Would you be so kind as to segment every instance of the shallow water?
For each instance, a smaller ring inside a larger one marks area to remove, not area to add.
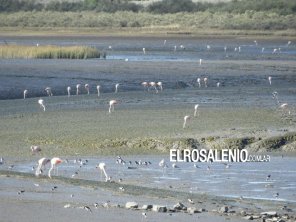
[[[232,163],[230,167],[226,169],[224,164],[218,163],[209,164],[207,163],[198,163],[199,168],[195,168],[192,163],[177,163],[178,168],[172,168],[171,164],[167,156],[163,157],[158,156],[131,156],[127,157],[121,157],[127,162],[132,160],[132,164],[116,164],[116,158],[111,157],[99,158],[87,158],[88,162],[84,165],[80,167],[81,164],[74,163],[74,159],[69,158],[69,162],[60,165],[58,169],[58,174],[62,176],[93,180],[100,180],[104,181],[104,175],[101,176],[99,170],[94,167],[101,162],[106,162],[106,170],[108,174],[113,180],[117,181],[121,178],[123,184],[132,184],[157,188],[180,190],[191,193],[205,193],[219,196],[232,197],[240,197],[254,199],[262,199],[278,201],[296,202],[296,162],[294,157],[271,157],[271,162]],[[13,170],[24,172],[30,172],[35,173],[32,170],[33,162],[20,163],[14,166]],[[163,170],[158,164],[162,158],[165,159],[169,167]],[[152,165],[136,165],[134,161],[150,161]],[[276,193],[280,193],[278,197],[274,197]],[[267,175],[272,175],[267,181]],[[135,169],[128,169],[128,167],[135,167]],[[79,172],[73,177],[74,172]],[[210,170],[207,170],[208,166],[210,166]],[[83,159],[84,164],[86,159]],[[1,166],[2,169],[6,167]]]

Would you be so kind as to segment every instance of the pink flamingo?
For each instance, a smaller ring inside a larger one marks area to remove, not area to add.
[[[106,171],[106,164],[102,162],[103,163],[101,163],[95,167],[98,168],[99,168],[101,172],[101,180],[102,178],[103,173],[105,177],[105,179],[106,183],[107,182],[109,178]]]
[[[70,97],[71,93],[71,87],[69,85],[67,88],[68,97]]]
[[[100,85],[97,85],[96,89],[97,87],[98,98],[100,95]]]
[[[272,77],[270,76],[269,75],[268,79],[270,86],[272,83],[271,80],[272,82]]]
[[[118,89],[120,84],[118,82],[115,86],[115,93],[118,93]]]
[[[46,109],[44,104],[44,100],[43,99],[39,99],[38,102],[41,108],[43,108],[44,112]]]
[[[198,111],[199,104],[196,104],[194,107],[194,117],[198,116],[197,115],[197,111]]]
[[[90,94],[89,85],[90,84],[85,84],[85,88],[87,92],[88,96]]]
[[[109,113],[110,113],[115,110],[114,109],[115,104],[118,104],[118,101],[116,100],[110,100],[109,103]]]
[[[76,95],[79,95],[81,84],[77,84],[76,87]]]
[[[24,100],[25,98],[26,100],[27,93],[28,95],[28,90],[26,88],[23,93]]]
[[[197,82],[199,86],[200,89],[201,86],[201,79],[199,78],[197,78]]]
[[[50,162],[50,159],[46,158],[42,158],[38,160],[38,165],[36,169],[35,175],[38,176],[42,173],[42,168],[45,170],[46,165]]]
[[[155,89],[156,93],[158,93],[157,86],[156,88],[156,83],[155,82],[151,82],[150,81],[149,86]]]
[[[162,83],[162,82],[158,82],[156,83],[157,85],[160,89],[161,92],[163,90]]]
[[[149,82],[142,82],[141,84],[144,88],[144,90],[148,89],[149,84],[147,83]]]
[[[58,175],[58,170],[57,165],[63,162],[62,159],[58,158],[59,157],[55,157],[50,160],[51,165],[51,169],[50,167],[48,174],[49,178],[51,178],[51,172],[52,170],[56,170]]]
[[[186,128],[186,124],[189,119],[191,118],[189,117],[191,116],[188,115],[184,116],[183,130],[184,129]]]

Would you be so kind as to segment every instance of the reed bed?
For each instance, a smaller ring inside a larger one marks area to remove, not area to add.
[[[66,46],[68,47],[60,46],[55,46],[51,45],[41,46],[11,45],[0,45],[0,58],[7,59],[16,59],[20,58],[29,59],[81,59],[96,58],[100,58],[101,54],[98,49],[92,47],[80,46]]]

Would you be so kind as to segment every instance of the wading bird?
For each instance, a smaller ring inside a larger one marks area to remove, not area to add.
[[[88,96],[90,94],[89,85],[90,84],[85,84],[85,88],[87,92]]]
[[[116,100],[110,100],[109,103],[109,113],[113,112],[114,110],[115,103],[116,104],[119,102]]]
[[[161,92],[163,90],[162,83],[163,82],[158,82],[156,83],[160,90]]]
[[[56,170],[56,175],[58,175],[58,169],[57,165],[63,162],[62,159],[58,158],[59,157],[55,157],[50,160],[51,165],[51,169],[50,167],[48,174],[49,178],[51,178],[51,172],[52,170]]]
[[[67,88],[68,97],[70,97],[71,93],[71,87],[69,85]]]
[[[212,46],[208,45],[206,47],[208,51],[212,48],[210,47]]]
[[[32,152],[32,154],[35,154],[41,152],[41,148],[38,146],[34,145],[33,144],[30,148]]]
[[[196,104],[194,107],[194,117],[198,116],[197,115],[197,111],[198,111],[199,104]]]
[[[219,89],[220,86],[220,82],[216,82],[218,83],[216,84]]]
[[[77,84],[76,87],[76,95],[79,95],[81,84]]]
[[[257,47],[258,43],[255,39],[254,41],[254,42]]]
[[[204,80],[205,87],[207,88],[207,86],[208,78],[206,77],[202,80]]]
[[[42,168],[44,171],[46,166],[49,162],[50,164],[50,159],[46,158],[42,158],[38,160],[38,165],[36,169],[35,175],[38,176],[41,174],[42,174]]]
[[[163,45],[166,45],[166,41],[168,40],[164,40]]]
[[[188,115],[184,116],[183,130],[184,129],[186,128],[187,121],[191,118],[189,117],[191,116]]]
[[[158,93],[158,88],[157,90],[156,83],[154,82],[150,82],[149,85],[150,87],[154,88],[156,93]]]
[[[28,92],[27,88],[26,90],[24,90],[23,94],[23,98],[26,99]]]
[[[199,59],[199,64],[201,67],[203,60],[203,59]]]
[[[99,98],[100,95],[100,85],[97,85],[96,89],[97,87],[97,94]]]
[[[48,96],[53,96],[52,92],[50,87],[46,87],[45,90]]]
[[[144,91],[148,89],[149,86],[148,82],[143,82],[140,84],[144,87]]]
[[[227,46],[224,46],[224,51],[226,54],[227,50]]]
[[[270,86],[272,83],[271,80],[272,82],[272,77],[270,76],[269,75],[268,79]]]
[[[109,178],[106,171],[106,164],[102,162],[103,163],[98,163],[100,164],[95,167],[98,168],[99,168],[101,173],[101,180],[104,173],[105,178],[106,183],[107,182]]]
[[[44,112],[46,109],[44,104],[44,100],[43,99],[39,99],[38,101],[38,105],[39,104],[42,109],[43,107]]]
[[[290,41],[288,41],[287,46],[288,46],[293,42]]]
[[[143,50],[143,54],[146,54],[146,49],[145,48],[141,49]]]
[[[115,93],[118,93],[118,89],[120,84],[118,82],[115,86]]]
[[[200,89],[201,86],[201,79],[199,78],[197,78],[197,82],[199,86]]]
[[[265,48],[263,47],[262,46],[261,52],[264,53]]]

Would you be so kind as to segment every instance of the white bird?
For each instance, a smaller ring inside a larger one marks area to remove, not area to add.
[[[183,130],[184,129],[186,128],[186,124],[189,119],[191,118],[189,117],[191,116],[188,115],[184,116]]]
[[[219,89],[220,85],[220,82],[217,82],[217,86]]]
[[[58,158],[59,157],[55,157],[50,160],[51,165],[51,169],[50,167],[48,174],[49,178],[51,178],[51,171],[54,170],[58,170],[57,165],[63,162],[62,159]]]
[[[257,47],[258,43],[255,39],[254,41],[254,42]]]
[[[143,54],[146,54],[146,49],[145,48],[141,49],[143,50]]]
[[[207,50],[210,50],[212,48],[210,47],[212,46],[208,45],[206,46]]]
[[[179,168],[179,166],[175,163],[173,163],[172,166],[172,168]]]
[[[197,78],[197,82],[199,86],[200,89],[201,86],[201,79],[199,78]]]
[[[226,54],[227,50],[227,46],[224,46],[224,51]]]
[[[199,59],[199,64],[201,67],[203,60],[203,59]]]
[[[198,111],[199,104],[196,104],[194,107],[194,117],[198,116],[197,115],[197,111]]]
[[[100,95],[100,85],[97,85],[96,89],[97,87],[97,92],[99,98]]]
[[[52,92],[50,87],[46,87],[45,90],[48,96],[53,96]]]
[[[269,75],[268,79],[270,86],[272,83],[271,80],[272,82],[272,77],[270,76]]]
[[[263,46],[261,52],[263,53],[265,49]]]
[[[114,112],[114,107],[116,103],[117,105],[118,101],[116,100],[110,100],[109,103],[109,112],[110,114],[113,110]]]
[[[110,44],[108,47],[109,50],[112,50],[112,46]]]
[[[115,86],[115,93],[118,93],[118,89],[120,84],[118,82]]]
[[[290,41],[288,41],[287,46],[288,46],[293,42]]]
[[[76,95],[79,95],[81,84],[77,84],[76,87]]]
[[[207,84],[208,78],[206,77],[205,76],[204,81],[205,86],[207,89]]]
[[[34,145],[33,144],[30,148],[32,152],[32,154],[37,154],[35,153],[41,152],[41,148],[38,146]]]
[[[285,108],[288,106],[288,103],[284,103],[280,105],[280,108],[284,109]]]
[[[159,162],[159,166],[163,168],[167,168],[168,167],[164,159],[163,159]]]
[[[85,88],[87,92],[88,96],[90,94],[89,85],[90,84],[85,84]]]
[[[149,83],[145,81],[146,82],[142,82],[141,84],[144,88],[144,90],[148,89],[149,87]]]
[[[241,51],[241,47],[239,45],[238,50],[240,53]]]
[[[67,88],[68,97],[70,97],[71,93],[71,87],[69,85]]]
[[[168,40],[164,40],[163,44],[166,45],[166,41]]]
[[[161,92],[163,90],[162,83],[163,82],[158,82],[156,83],[160,90]]]
[[[42,109],[43,107],[44,112],[46,109],[44,104],[44,100],[43,99],[39,99],[38,101],[38,105],[39,104]]]
[[[38,176],[42,173],[42,169],[46,170],[45,169],[46,166],[49,162],[50,164],[50,159],[46,158],[42,158],[38,160],[38,165],[36,169],[35,175]]]
[[[275,50],[274,48],[272,54],[276,53],[276,52],[279,50],[275,48]]]
[[[176,44],[174,47],[174,52],[176,52],[177,48]]]
[[[28,93],[28,90],[26,88],[23,93],[23,97],[25,100]]]
[[[183,51],[185,48],[185,46],[181,44],[180,47]]]
[[[105,181],[108,181],[109,178],[106,171],[106,164],[102,162],[103,163],[98,163],[100,164],[95,167],[98,168],[99,168],[101,172],[101,179],[102,177],[103,173],[105,177]]]
[[[156,93],[158,93],[158,88],[157,90],[156,83],[154,82],[150,82],[149,85],[150,87],[154,88]]]

